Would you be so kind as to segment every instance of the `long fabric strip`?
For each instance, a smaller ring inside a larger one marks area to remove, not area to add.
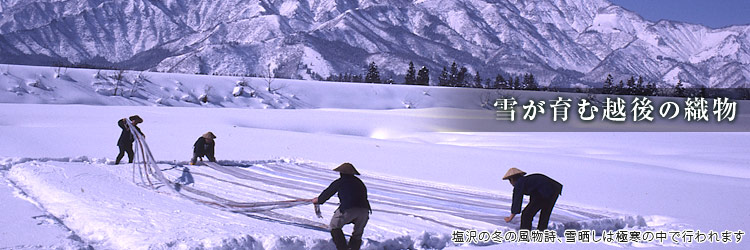
[[[143,135],[129,122],[127,122],[128,129],[135,139],[136,146],[136,156],[139,161],[134,161],[133,166],[133,180],[137,183],[155,190],[160,187],[166,187],[171,193],[188,199],[201,204],[212,206],[235,212],[253,212],[268,211],[280,208],[286,208],[310,204],[309,201],[302,199],[266,202],[238,202],[223,198],[205,191],[184,187],[181,189],[196,195],[207,198],[208,200],[201,199],[185,195],[177,190],[173,182],[169,180],[164,176],[155,159]],[[136,172],[140,180],[136,182]]]

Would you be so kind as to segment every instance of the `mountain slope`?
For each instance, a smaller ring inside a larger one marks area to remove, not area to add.
[[[554,0],[532,1],[508,0],[424,0],[414,1],[392,0],[264,0],[260,1],[240,0],[219,1],[189,0],[152,1],[138,0],[65,0],[61,1],[5,1],[0,4],[0,63],[49,65],[63,63],[188,73],[223,74],[265,74],[271,70],[281,77],[306,78],[341,73],[361,73],[370,60],[379,65],[384,77],[400,81],[409,61],[429,67],[434,81],[443,67],[454,61],[486,77],[499,73],[523,74],[531,71],[543,85],[566,86],[573,83],[600,84],[608,73],[620,78],[638,75],[661,84],[672,85],[679,79],[690,86],[739,87],[750,85],[750,26],[736,26],[720,29],[710,29],[704,26],[665,21],[650,23],[635,14],[604,0]]]

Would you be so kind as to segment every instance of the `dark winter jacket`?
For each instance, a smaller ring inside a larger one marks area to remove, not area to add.
[[[531,174],[522,177],[517,180],[514,186],[511,213],[518,214],[521,212],[521,206],[524,195],[529,195],[533,198],[538,198],[549,199],[561,194],[563,185],[556,181],[542,174]]]
[[[364,208],[371,209],[367,196],[367,191],[366,187],[362,181],[354,175],[346,174],[341,174],[341,177],[330,184],[318,197],[318,204],[322,204],[335,194],[338,193],[338,197],[340,201],[339,211],[343,212],[349,208]]]
[[[215,143],[212,139],[209,143],[204,137],[199,137],[195,143],[194,144],[194,155],[198,157],[202,157],[205,156],[213,158],[214,154]]]
[[[120,146],[131,146],[135,139],[131,133],[128,129],[128,127],[126,123],[127,121],[128,123],[127,118],[123,118],[118,121],[118,125],[122,130],[120,137],[119,137],[117,145]],[[143,134],[138,126],[134,125],[133,125],[140,134],[143,135]]]

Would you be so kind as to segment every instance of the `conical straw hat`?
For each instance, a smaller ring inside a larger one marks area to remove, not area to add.
[[[129,117],[130,120],[138,123],[143,123],[143,119],[139,116],[138,115],[134,115]]]
[[[503,178],[501,179],[506,180],[515,175],[522,174],[520,175],[524,175],[527,173],[514,167],[512,168],[510,168],[503,177]]]
[[[337,171],[343,173],[343,174],[360,175],[360,173],[356,170],[352,164],[347,162],[348,163],[344,163],[334,169],[333,170],[333,171]]]
[[[212,139],[218,138],[210,131],[202,135],[203,138]]]

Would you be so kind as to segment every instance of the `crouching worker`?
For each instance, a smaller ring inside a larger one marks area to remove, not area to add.
[[[332,170],[340,172],[340,178],[334,181],[317,197],[310,200],[315,204],[323,204],[332,196],[337,193],[340,201],[340,205],[334,213],[329,226],[334,244],[338,250],[352,249],[356,250],[360,249],[363,234],[365,226],[368,222],[371,209],[367,196],[367,189],[363,182],[354,175],[360,175],[351,163],[344,163]],[[352,235],[348,243],[342,230],[343,225],[354,223]]]
[[[511,215],[505,218],[505,222],[510,222],[517,214],[522,213],[521,218],[520,229],[531,230],[532,221],[537,212],[541,211],[537,228],[537,230],[546,230],[554,206],[558,197],[561,193],[563,185],[556,181],[542,174],[536,174],[526,175],[526,173],[516,168],[510,168],[502,179],[509,180],[510,184],[514,186],[511,210]],[[530,201],[521,213],[521,206],[524,195],[530,195]]]
[[[214,155],[215,143],[214,139],[217,137],[210,131],[200,136],[194,144],[194,149],[193,156],[190,163],[191,165],[195,165],[197,158],[200,157],[202,162],[202,157],[207,157],[210,162],[216,162]]]

